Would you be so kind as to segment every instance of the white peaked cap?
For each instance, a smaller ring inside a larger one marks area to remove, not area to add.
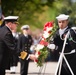
[[[21,30],[28,28],[30,28],[29,25],[23,25],[21,28]]]
[[[58,20],[67,20],[69,17],[69,15],[61,14],[55,18]]]
[[[17,20],[18,18],[18,16],[8,16],[3,18],[5,19],[3,20],[12,20],[10,19],[14,20]]]

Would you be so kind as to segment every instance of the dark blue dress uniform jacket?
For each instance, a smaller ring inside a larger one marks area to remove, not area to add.
[[[65,48],[64,53],[68,53],[69,52],[71,52],[74,49],[76,50],[76,43],[74,41],[76,41],[76,34],[75,33],[74,30],[72,30],[70,27],[67,28],[61,38],[60,38],[59,30],[56,32],[56,35],[54,36],[54,39],[53,42],[58,47],[56,51],[58,55],[58,57],[59,57],[61,51],[62,51],[63,43],[64,43],[64,40],[63,39],[65,34],[66,35],[66,33],[70,30],[70,35],[71,35],[71,37],[69,36],[69,38],[67,40]],[[76,52],[72,54],[64,55],[66,56],[66,58],[69,63],[74,73],[76,75]],[[63,61],[62,63],[61,75],[71,75],[71,74],[64,60]],[[73,41],[73,40],[75,40]],[[72,40],[71,40],[72,39]]]
[[[13,54],[17,52],[15,52],[16,49],[13,38],[12,34],[9,28],[5,26],[4,26],[0,28],[0,68],[9,69],[10,67],[10,59]]]

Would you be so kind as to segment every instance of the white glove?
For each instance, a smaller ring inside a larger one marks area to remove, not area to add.
[[[47,47],[50,49],[54,50],[56,46],[54,45],[56,44],[49,44]]]

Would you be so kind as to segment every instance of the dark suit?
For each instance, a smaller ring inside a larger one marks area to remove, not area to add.
[[[33,40],[32,42],[32,38],[29,34],[27,37],[22,34],[19,36],[18,47],[19,52],[26,51],[29,55],[30,53],[30,45],[31,47]],[[25,60],[20,59],[21,67],[21,71],[20,69],[21,75],[27,75],[28,71],[29,60],[23,59]]]
[[[10,69],[10,58],[15,52],[16,46],[15,48],[13,37],[11,32],[9,28],[5,26],[4,26],[0,28],[0,75],[5,75],[5,69]]]
[[[15,54],[11,57],[11,65],[9,66],[17,66],[17,64],[19,60],[18,56],[19,55]],[[17,47],[19,35],[18,33],[15,33],[15,35],[13,35],[15,46]],[[16,49],[16,53],[18,50],[19,49]]]
[[[63,45],[64,41],[65,40],[61,40],[65,37],[64,36],[68,31],[69,30],[70,30],[70,34],[75,42],[76,40],[76,36],[75,32],[71,29],[70,28],[69,26],[64,32],[61,38],[60,37],[59,30],[57,31],[55,36],[54,37],[53,43],[59,48],[56,50],[56,51],[59,57],[59,54],[62,50]],[[76,52],[74,53],[69,55],[65,55],[74,73],[76,75]],[[71,37],[70,36],[67,40],[67,43],[65,47],[64,53],[71,52],[74,48],[76,51],[76,43],[74,43],[71,39],[70,41]],[[62,64],[61,75],[71,75],[71,74],[64,60],[63,60]]]

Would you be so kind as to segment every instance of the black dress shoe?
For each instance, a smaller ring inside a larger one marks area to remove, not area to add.
[[[11,72],[10,74],[17,74],[15,72]]]

